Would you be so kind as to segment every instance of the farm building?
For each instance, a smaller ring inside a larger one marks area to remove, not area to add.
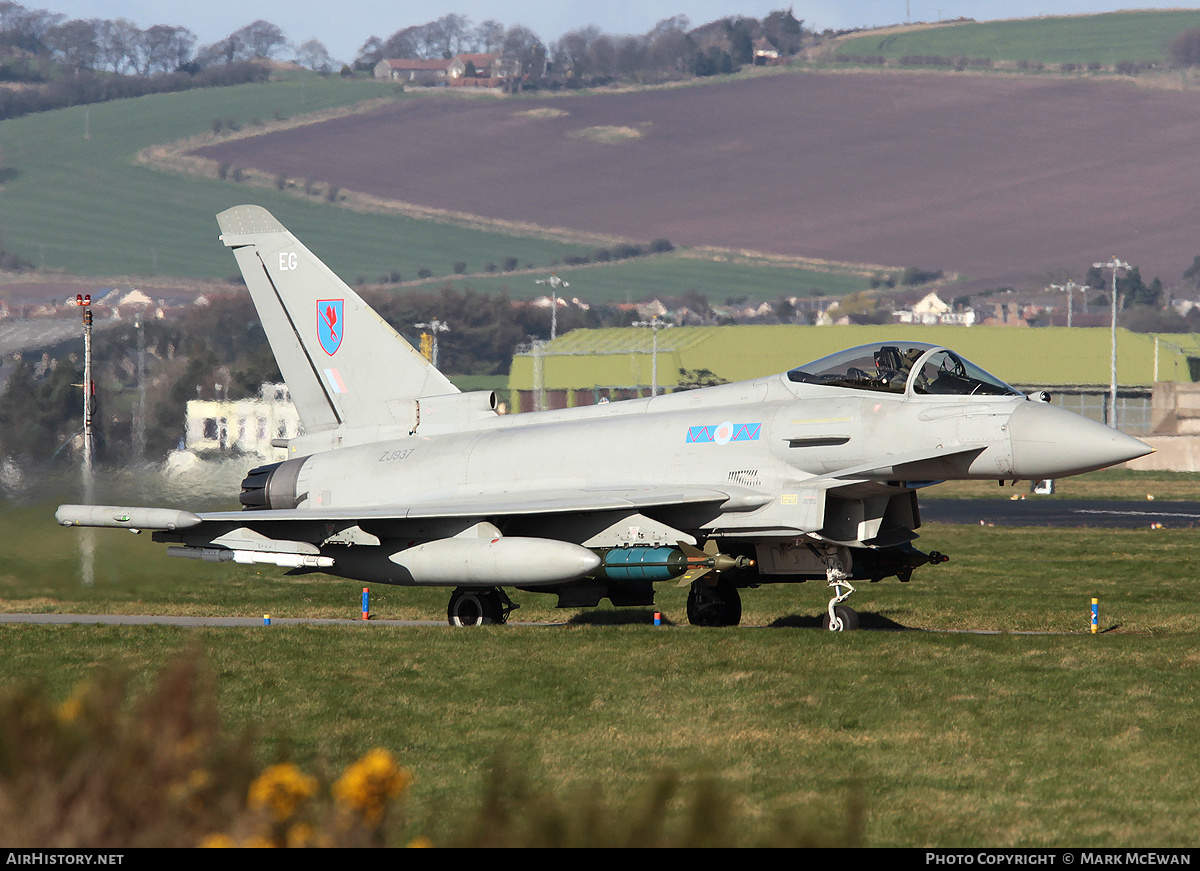
[[[374,77],[378,79],[389,79],[395,81],[412,82],[420,84],[431,84],[447,81],[448,71],[451,61],[440,59],[427,60],[419,59],[386,59],[378,62],[374,69]]]
[[[499,87],[512,75],[519,73],[519,62],[504,59],[499,53],[468,53],[459,55],[451,59],[383,59],[374,66],[374,78],[423,84],[476,84],[492,87]]]
[[[805,327],[807,326],[759,326],[680,327],[657,330],[634,328],[573,331],[543,346],[526,349],[514,356],[509,383],[513,411],[568,407],[650,395],[656,367],[659,392],[673,391],[682,377],[703,384],[707,372],[720,381],[741,381],[781,372],[846,348],[885,339],[916,341],[947,346],[1003,380],[1023,390],[1048,389],[1055,397],[1055,404],[1107,422],[1112,334],[1105,328],[1049,328],[1017,330],[1001,327],[977,327],[901,325]],[[1160,337],[1118,330],[1118,425],[1134,435],[1151,429],[1151,394],[1154,383],[1200,381],[1200,338],[1189,334]]]

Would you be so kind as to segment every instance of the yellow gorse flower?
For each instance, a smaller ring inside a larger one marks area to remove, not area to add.
[[[303,802],[315,794],[317,790],[317,782],[315,778],[304,774],[294,765],[286,762],[268,767],[254,780],[249,789],[247,799],[250,809],[268,809],[276,822],[282,822],[290,818]]]
[[[396,797],[408,786],[412,778],[410,772],[400,767],[388,751],[376,747],[346,769],[332,788],[332,794],[340,805],[355,812],[371,825],[377,825],[381,820],[388,801]]]

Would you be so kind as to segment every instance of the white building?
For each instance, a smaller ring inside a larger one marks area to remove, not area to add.
[[[191,400],[186,404],[185,449],[193,453],[237,453],[254,454],[266,460],[285,459],[287,451],[281,446],[272,446],[273,441],[289,439],[301,435],[303,430],[286,384],[262,383],[258,398],[235,400]]]
[[[931,292],[909,309],[895,312],[897,323],[930,325],[949,324],[970,326],[976,322],[975,312],[970,309],[956,313],[936,292]]]

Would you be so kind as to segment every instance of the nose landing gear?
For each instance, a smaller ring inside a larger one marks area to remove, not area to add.
[[[836,547],[826,545],[819,553],[825,567],[828,586],[834,590],[834,595],[828,603],[827,612],[823,619],[823,627],[830,631],[850,631],[859,628],[858,614],[850,608],[841,604],[845,600],[856,590],[848,581],[848,574],[845,570]]]

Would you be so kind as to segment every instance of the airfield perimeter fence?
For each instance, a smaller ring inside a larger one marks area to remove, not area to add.
[[[1054,405],[1109,426],[1111,417],[1109,388],[1090,385],[1014,385],[1017,389],[1029,394],[1045,391],[1050,393]],[[604,387],[591,387],[572,389],[546,389],[541,393],[540,408],[552,409],[572,407],[651,396],[651,385],[615,385]],[[1152,427],[1152,393],[1150,387],[1119,387],[1117,392],[1116,415],[1117,428],[1126,434],[1137,436],[1150,434]],[[540,406],[537,390],[514,390],[512,398],[513,410],[519,412],[534,411]],[[659,393],[673,392],[672,388],[659,386]]]

